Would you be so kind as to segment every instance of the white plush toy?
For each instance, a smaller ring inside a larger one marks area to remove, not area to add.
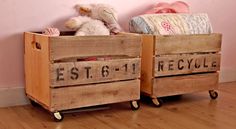
[[[104,24],[102,21],[90,18],[91,17],[83,16],[76,16],[78,17],[74,17],[68,20],[65,24],[66,27],[70,29],[76,30],[76,34],[74,35],[78,36],[95,35],[110,35],[110,31],[109,30]]]
[[[116,34],[122,31],[122,30],[119,24],[118,23],[118,18],[117,13],[115,9],[109,5],[105,4],[91,4],[83,5],[79,4],[75,6],[76,9],[80,15],[87,16],[91,17],[91,18],[103,21],[109,30],[110,30],[111,34]]]

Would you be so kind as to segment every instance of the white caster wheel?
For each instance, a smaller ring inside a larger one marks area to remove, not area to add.
[[[55,121],[58,122],[62,121],[64,117],[63,114],[62,114],[59,112],[54,112],[53,115]]]
[[[156,98],[152,98],[152,103],[153,103],[155,107],[161,107],[162,106],[162,102],[159,98],[159,100]]]
[[[138,101],[131,101],[130,103],[132,111],[133,110],[137,110],[141,107],[140,106]]]

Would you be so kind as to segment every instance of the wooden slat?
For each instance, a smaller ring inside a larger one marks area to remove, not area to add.
[[[134,100],[138,100],[140,97],[140,82],[137,78],[137,80],[126,81],[122,81],[110,83],[105,83],[97,84],[82,86],[69,87],[59,88],[52,88],[51,92],[52,94],[52,104],[51,111],[59,110],[63,110],[90,106],[106,104],[113,103],[128,101]]]
[[[220,51],[221,47],[222,34],[205,34],[199,35],[201,34],[197,35],[180,35],[162,36],[155,36],[156,40],[155,53],[155,55],[172,54],[185,53],[204,52],[216,52]]]
[[[154,62],[153,58],[154,54],[154,37],[151,35],[142,35],[142,48],[141,65],[141,92],[149,94],[152,94],[152,82],[154,67]]]
[[[155,68],[154,66],[155,72],[155,77],[161,76],[174,75],[183,74],[187,74],[203,72],[211,72],[220,70],[220,54],[212,54],[208,53],[210,54],[188,54],[164,55],[156,57],[155,58]]]
[[[124,35],[128,36],[126,35],[135,36],[140,36],[140,34],[136,33],[124,32],[119,32],[118,35]]]
[[[54,87],[63,86],[74,85],[85,84],[103,82],[108,82],[112,81],[123,80],[136,79],[140,77],[140,67],[141,59],[139,58],[129,58],[125,59],[119,59],[103,61],[89,61],[71,62],[59,63],[55,63],[51,65],[51,86]]]
[[[24,55],[25,69],[26,92],[29,96],[31,96],[41,103],[47,106],[49,106],[50,102],[49,83],[49,57],[48,42],[48,38],[44,36],[35,35],[32,33],[25,33],[25,51]],[[36,48],[36,44],[37,42],[37,46]]]
[[[141,55],[141,37],[136,35],[114,35],[112,36],[66,36],[54,37],[50,37],[50,59],[52,60],[56,60],[65,58],[76,57],[92,56],[113,55],[124,55],[136,57]]]
[[[216,89],[218,88],[218,84],[219,74],[217,73],[208,73],[204,74],[186,75],[181,76],[165,77],[158,78],[154,78],[153,89],[153,95],[157,97],[175,95],[189,93],[200,91],[204,91]]]

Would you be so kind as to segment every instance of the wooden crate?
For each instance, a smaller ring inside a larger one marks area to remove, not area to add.
[[[130,101],[136,102],[140,97],[140,81],[141,57],[140,59],[141,51],[141,38],[139,35],[131,34],[123,34],[112,36],[65,36],[51,37],[36,33],[25,32],[25,52],[24,56],[25,62],[25,70],[26,92],[27,96],[32,100],[38,103],[51,112],[57,113],[60,111],[71,109],[119,102]],[[85,61],[86,58],[91,57],[96,57],[102,59],[104,56],[109,59],[103,60]]]
[[[155,98],[166,96],[177,95],[199,91],[209,90],[212,98],[217,97],[217,93],[213,90],[218,88],[218,70],[220,70],[220,54],[222,34],[203,34],[201,35],[179,35],[167,36],[143,35],[142,53],[141,80],[141,92],[152,97],[153,102],[156,106],[160,106],[162,104]]]

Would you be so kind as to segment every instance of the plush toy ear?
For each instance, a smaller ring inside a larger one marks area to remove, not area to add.
[[[170,5],[172,9],[176,11],[176,13],[189,13],[189,5],[186,3],[182,1],[177,1],[175,2]]]
[[[76,10],[79,14],[85,16],[83,15],[89,16],[91,13],[92,6],[91,5],[87,5],[77,4],[75,7]]]
[[[160,13],[167,13],[176,12],[170,8],[170,4],[165,2],[161,2],[157,4],[153,7],[153,8],[145,12],[145,14],[149,14]]]
[[[151,9],[144,13],[146,14],[161,13],[189,13],[189,7],[187,3],[181,1],[177,1],[175,2],[170,4],[165,2],[161,2],[155,5],[155,7]]]

